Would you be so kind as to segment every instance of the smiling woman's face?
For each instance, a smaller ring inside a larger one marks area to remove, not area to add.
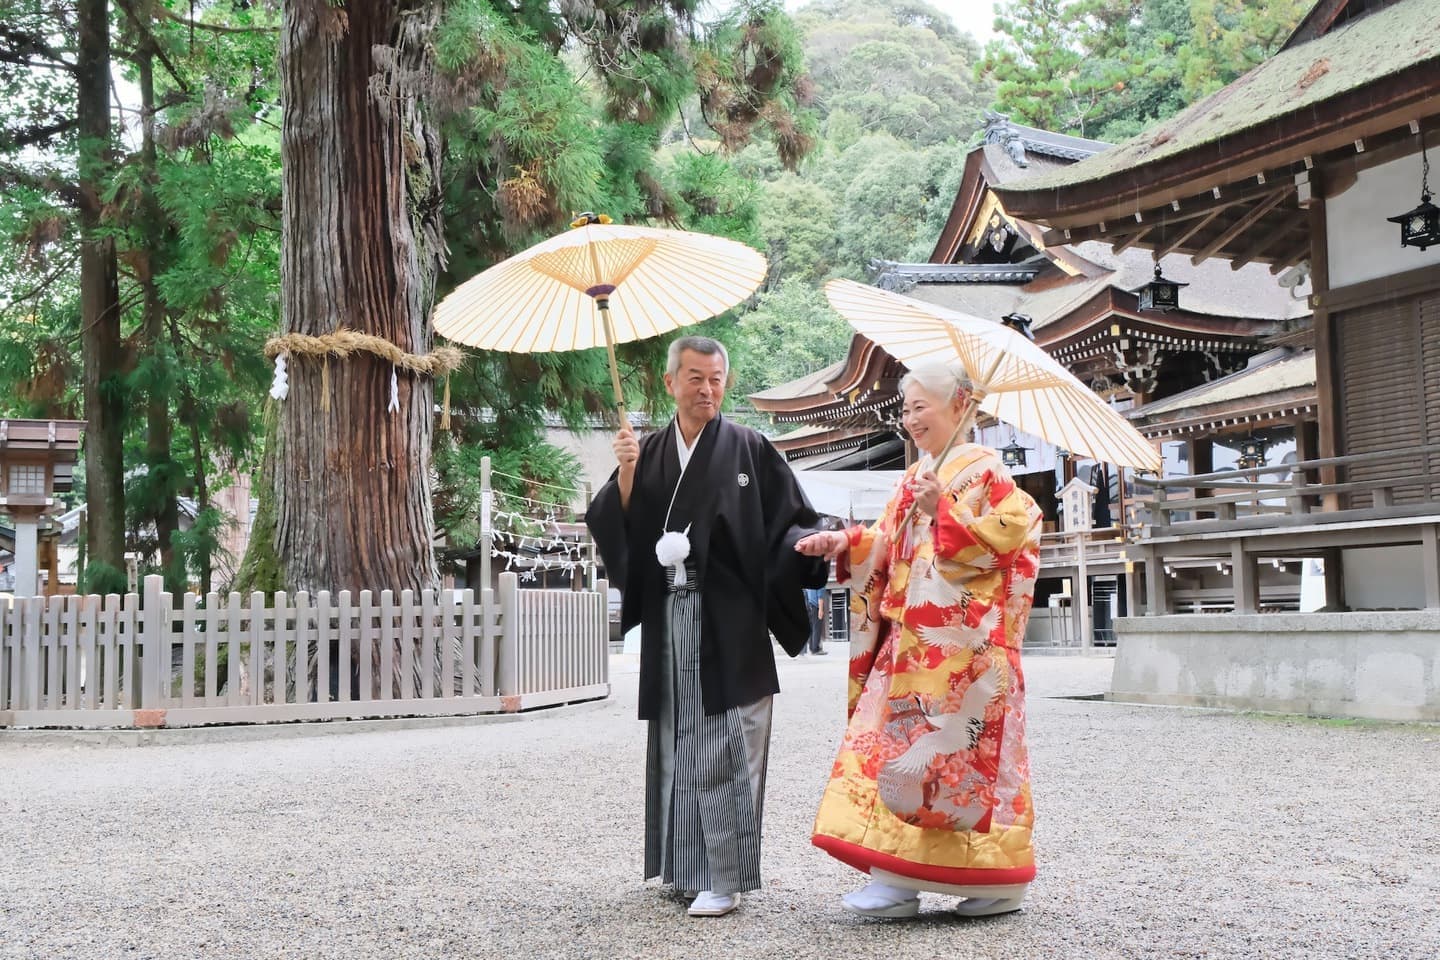
[[[933,396],[917,383],[911,383],[905,390],[901,421],[904,428],[918,448],[934,457],[939,457],[960,421],[963,399],[958,395],[947,402]]]

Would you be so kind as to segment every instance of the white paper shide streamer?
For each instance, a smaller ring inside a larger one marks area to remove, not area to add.
[[[392,374],[390,384],[390,395],[388,407],[388,412],[393,413],[399,411],[398,388],[398,377],[396,367],[392,366]]]
[[[676,586],[685,586],[687,582],[685,560],[690,556],[691,546],[688,536],[690,527],[688,524],[684,532],[669,531],[664,533],[657,542],[655,550],[658,561],[664,566],[674,567],[675,571],[674,582]]]
[[[288,380],[287,361],[288,353],[283,352],[277,355],[275,362],[275,370],[269,395],[274,399],[282,401],[287,398],[289,389]]]

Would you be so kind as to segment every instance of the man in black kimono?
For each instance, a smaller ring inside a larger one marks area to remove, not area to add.
[[[595,498],[586,516],[611,582],[622,590],[622,630],[641,624],[640,718],[648,721],[645,871],[693,897],[691,916],[720,916],[735,909],[741,892],[759,888],[760,829],[772,699],[778,684],[770,633],[792,657],[804,648],[810,631],[802,589],[826,582],[826,561],[796,554],[793,544],[819,524],[782,455],[762,435],[724,419],[719,412],[730,371],[724,346],[708,337],[686,336],[671,343],[665,380],[678,412],[667,427],[638,439],[625,423],[613,443],[619,467]]]

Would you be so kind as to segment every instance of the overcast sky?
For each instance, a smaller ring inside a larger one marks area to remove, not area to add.
[[[993,38],[992,26],[994,18],[994,8],[996,0],[926,0],[930,5],[948,13],[960,30],[970,32],[982,46],[989,39]],[[804,6],[810,0],[785,0],[786,8],[792,11]],[[718,5],[723,5],[723,0],[711,0]]]
[[[993,36],[992,26],[995,16],[994,12],[995,0],[927,0],[931,5],[949,14],[960,30],[970,32],[982,45]]]

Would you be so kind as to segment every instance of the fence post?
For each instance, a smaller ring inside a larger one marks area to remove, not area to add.
[[[140,702],[136,708],[140,710],[162,710],[164,702],[163,692],[170,675],[170,648],[166,612],[162,605],[170,603],[170,596],[164,592],[163,576],[151,575],[143,579],[143,605],[141,613],[141,637],[142,677]],[[153,725],[163,725],[163,720]],[[146,722],[137,725],[151,725]]]
[[[599,648],[599,681],[608,684],[610,679],[608,670],[610,649],[609,621],[608,581],[604,579],[599,579],[594,582],[598,594],[602,620],[601,642]]]
[[[587,582],[590,589],[596,589],[597,583],[597,569],[596,544],[592,535],[587,540]],[[592,484],[588,480],[583,482],[582,488],[583,492],[583,507],[587,513],[593,498]],[[603,586],[599,589],[602,595],[606,594],[606,590]]]
[[[482,591],[490,589],[492,585],[491,576],[491,556],[493,548],[493,517],[494,499],[491,474],[491,460],[489,456],[483,456],[481,467],[481,514],[480,518],[481,536],[480,541],[481,555],[480,559],[481,579],[476,595],[483,595]]]
[[[518,711],[520,635],[518,591],[518,576],[512,572],[505,572],[500,575],[495,597],[499,607],[501,628],[497,652],[498,666],[496,682],[497,691],[507,712]]]

